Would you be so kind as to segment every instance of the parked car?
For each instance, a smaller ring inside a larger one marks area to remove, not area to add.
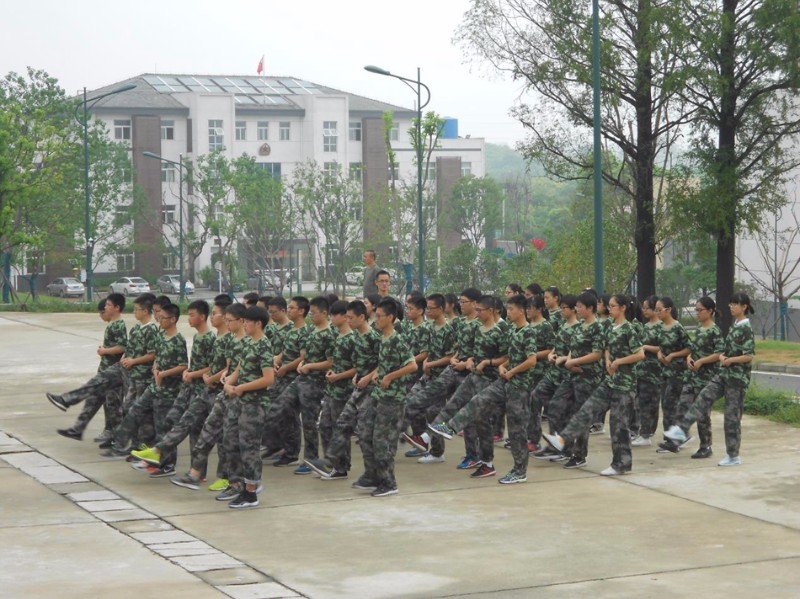
[[[85,291],[85,287],[82,282],[75,278],[66,277],[56,279],[46,286],[47,292],[49,296],[70,297],[80,297],[84,295]]]
[[[178,294],[180,293],[180,277],[177,275],[162,275],[156,282],[156,286],[160,292]],[[184,283],[184,290],[185,294],[192,294],[195,290],[195,286],[191,281],[185,280]]]
[[[284,285],[289,284],[292,280],[292,272],[287,269],[276,269],[272,270],[256,270],[248,277],[247,282],[248,288],[259,289],[259,277],[261,277],[263,290],[268,291],[281,293]],[[283,279],[283,284],[280,280]]]
[[[363,267],[356,266],[349,271],[345,272],[345,279],[347,284],[350,285],[359,286],[363,285],[364,271]]]
[[[134,277],[122,277],[110,284],[110,293],[120,293],[126,296],[139,294],[152,291],[149,284],[144,278],[132,276]]]

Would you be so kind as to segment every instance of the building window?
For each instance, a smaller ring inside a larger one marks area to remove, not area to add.
[[[161,120],[161,140],[174,140],[174,120]]]
[[[279,141],[289,141],[291,138],[291,122],[280,122],[279,127]]]
[[[388,174],[389,180],[395,180],[395,181],[399,179],[399,162],[395,162],[391,165],[389,165]]]
[[[461,176],[463,177],[468,176],[472,174],[471,167],[471,163],[469,162],[463,162],[462,160],[461,167]]]
[[[281,177],[281,163],[257,163],[257,166],[267,171],[267,172],[274,180],[280,181]]]
[[[265,121],[258,121],[257,124],[257,141],[268,141],[269,122]]]
[[[246,121],[235,121],[235,140],[240,141],[246,141]]]
[[[162,207],[162,223],[167,225],[174,224],[175,220],[175,205],[168,205],[164,204]]]
[[[163,270],[179,270],[178,261],[178,256],[171,252],[167,252],[169,253],[162,254],[162,266]]]
[[[339,165],[335,162],[325,162],[323,165],[323,170],[324,184],[326,189],[330,190],[334,187],[336,183],[336,179],[339,171]]]
[[[362,123],[358,121],[351,121],[349,124],[349,141],[362,141]]]
[[[209,150],[211,152],[222,150],[224,149],[224,139],[223,120],[208,120],[208,128]]]
[[[122,254],[116,254],[116,271],[129,271],[134,270],[134,254],[130,253],[126,253]]]
[[[175,165],[165,162],[161,162],[161,181],[164,183],[170,183],[175,182],[176,178],[176,170]]]
[[[354,202],[351,207],[352,212],[351,213],[352,217],[355,222],[360,222],[363,217],[363,207],[361,202]]]
[[[121,174],[122,180],[126,183],[133,183],[133,171],[132,162],[126,161],[122,166]]]
[[[338,143],[337,126],[337,121],[323,121],[323,151],[328,152],[336,152]]]
[[[114,220],[116,226],[122,226],[133,225],[130,210],[130,206],[116,206],[115,211],[115,222]]]
[[[435,162],[431,162],[428,166],[428,172],[427,181],[432,184],[435,184],[437,180],[437,170]]]
[[[362,183],[363,181],[363,167],[362,163],[358,162],[354,162],[349,164],[349,176],[350,180],[355,181]]]
[[[394,123],[391,128],[389,133],[389,137],[390,141],[398,141],[399,137],[399,125],[400,124]]]
[[[114,120],[114,140],[131,140],[131,120]]]

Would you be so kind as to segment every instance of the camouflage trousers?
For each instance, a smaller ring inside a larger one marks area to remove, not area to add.
[[[526,474],[529,456],[528,449],[528,426],[530,419],[530,389],[521,385],[514,385],[503,379],[497,379],[476,395],[450,419],[449,426],[455,430],[461,430],[470,422],[476,423],[479,445],[479,453],[477,457],[483,462],[488,464],[493,462],[494,454],[494,445],[492,437],[494,433],[493,417],[500,413],[501,408],[505,410],[508,423],[508,432],[514,464],[514,470],[519,474]]]
[[[229,464],[229,473],[228,479],[231,483],[243,481],[246,485],[257,485],[261,482],[263,465],[260,453],[260,448],[266,415],[265,406],[259,402],[243,402],[237,397],[229,398],[226,420],[224,442]]]
[[[359,436],[365,467],[365,476],[381,485],[397,487],[394,470],[395,456],[399,439],[399,429],[397,424],[403,417],[404,404],[397,402],[388,402],[370,401],[364,413],[363,434]]]
[[[73,425],[74,429],[82,433],[102,406],[106,417],[105,430],[112,430],[118,425],[122,418],[122,398],[130,379],[127,370],[118,362],[101,371],[79,388],[61,395],[68,406],[72,406],[82,402],[84,403],[80,413]]]
[[[533,379],[532,383],[528,389],[529,397],[528,401],[530,414],[527,429],[528,439],[537,445],[541,439],[542,429],[542,416],[544,405],[542,401],[537,400],[535,393],[535,389],[543,379],[543,375],[535,375]]]
[[[152,409],[148,408],[141,416],[139,423],[138,430],[133,432],[132,441],[132,446],[138,446],[142,443],[152,446],[155,442],[155,429],[153,419]],[[134,402],[143,394],[153,380],[131,380],[123,400],[123,417],[126,416]]]
[[[304,442],[304,459],[314,459],[319,457],[319,437],[318,422],[324,389],[324,381],[319,381],[311,378],[306,375],[298,375],[277,398],[267,413],[267,431],[266,436],[270,443],[269,447],[274,447],[273,443],[279,439],[286,439],[286,432],[287,426],[291,431],[291,426],[299,413],[302,423],[302,431]],[[288,439],[288,446],[284,444],[285,456],[294,459],[298,458],[300,446],[299,439]]]
[[[332,397],[325,392],[321,405],[321,409],[319,421],[319,433],[322,450],[323,455],[327,455],[327,451],[331,441],[336,424],[340,415],[350,398],[350,394],[337,398]]]
[[[208,457],[215,444],[218,450],[218,460],[216,478],[221,479],[228,479],[228,460],[225,445],[222,440],[229,401],[223,392],[218,389],[209,391],[208,398],[212,402],[209,413],[204,422],[191,453],[191,467],[201,473],[206,473]]]
[[[299,411],[295,411],[293,420],[285,422],[277,429],[272,429],[265,423],[262,446],[268,449],[269,454],[284,448],[284,454],[295,456],[299,455],[301,433],[300,435],[301,425]],[[277,413],[277,400],[283,391],[287,388],[294,378],[281,377],[275,379],[275,383],[267,390],[270,398],[270,408],[267,413],[267,424],[272,420],[271,413]],[[273,430],[278,430],[279,434],[277,439],[270,438],[275,434]]]
[[[173,452],[184,439],[188,436],[190,440],[190,453],[192,453],[199,437],[213,401],[213,393],[204,385],[187,384],[183,386],[167,416],[167,420],[170,425],[169,430],[164,435],[160,437],[156,445],[163,455]],[[204,469],[201,474],[205,475]]]
[[[472,372],[467,376],[436,417],[433,423],[446,423],[475,396],[491,384],[493,380]],[[466,424],[463,430],[466,455],[477,458],[480,452],[480,444],[476,424],[472,422]],[[493,424],[490,422],[490,429]]]
[[[538,445],[541,441],[542,429],[542,414],[546,415],[550,423],[549,428],[552,434],[554,431],[550,409],[550,404],[555,393],[562,381],[561,377],[545,376],[535,385],[531,393],[531,420],[529,427],[528,435],[531,442]]]
[[[598,386],[597,382],[578,377],[568,377],[557,389],[551,401],[549,410],[550,425],[554,432],[561,432],[572,417],[580,410]],[[588,426],[586,431],[576,435],[564,452],[578,458],[585,459],[588,453]],[[596,422],[597,414],[592,414],[590,424]]]
[[[678,421],[682,415],[686,414],[703,388],[703,385],[684,384],[681,393],[677,409]],[[701,448],[709,448],[712,444],[712,427],[709,407],[708,411],[698,417],[697,422],[698,435]]]
[[[444,407],[447,401],[465,380],[468,373],[464,371],[458,371],[448,366],[436,377],[427,382],[424,386],[417,387],[408,395],[403,425],[400,429],[405,430],[410,424],[413,435],[420,435],[427,431],[427,423],[432,422]],[[430,454],[436,457],[441,457],[444,453],[445,447],[444,440],[437,435],[431,435]]]
[[[637,391],[634,403],[634,410],[639,418],[631,420],[631,428],[641,436],[648,438],[654,435],[658,425],[659,404],[662,393],[662,383],[644,379],[637,380]],[[634,429],[634,425],[638,422],[638,428]]]
[[[632,466],[631,442],[628,421],[630,405],[633,401],[634,393],[630,391],[623,391],[610,388],[607,382],[603,382],[582,405],[578,412],[573,415],[560,433],[562,437],[574,444],[577,439],[587,436],[589,429],[597,420],[599,414],[610,411],[610,431],[612,447],[612,458],[611,467],[620,472],[630,471]],[[585,459],[586,452],[582,454],[572,453]]]
[[[691,405],[686,414],[679,418],[677,423],[683,430],[688,432],[692,424],[700,419],[704,414],[708,414],[712,405],[719,399],[725,396],[724,419],[724,430],[727,456],[735,457],[739,455],[741,440],[741,421],[744,403],[744,399],[747,387],[739,387],[731,385],[725,382],[721,375],[715,375],[702,390]]]
[[[325,450],[325,457],[337,471],[349,471],[351,467],[351,446],[350,437],[355,433],[359,438],[363,437],[364,412],[369,409],[371,402],[371,389],[355,389],[348,399],[338,416],[333,427],[330,439]]]
[[[662,417],[662,424],[664,432],[678,420],[678,406],[683,385],[682,377],[674,375],[665,379],[662,391],[661,399]]]
[[[126,448],[130,446],[134,437],[137,432],[147,410],[152,412],[155,425],[155,435],[158,440],[169,431],[170,425],[168,418],[168,414],[180,389],[174,388],[157,388],[151,384],[145,391],[133,404],[118,427],[113,432],[114,445],[120,448]],[[162,465],[174,465],[177,457],[177,453],[174,448],[170,451],[163,453],[161,457]]]

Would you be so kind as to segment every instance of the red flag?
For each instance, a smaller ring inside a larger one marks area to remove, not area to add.
[[[257,67],[257,74],[262,74],[264,70],[264,56],[262,55]]]

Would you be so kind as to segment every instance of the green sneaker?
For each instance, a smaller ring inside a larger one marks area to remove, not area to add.
[[[222,491],[226,489],[229,485],[229,481],[226,479],[218,479],[212,483],[208,488],[209,491]]]
[[[153,448],[146,448],[144,449],[131,451],[131,455],[154,466],[160,466],[160,453]]]

